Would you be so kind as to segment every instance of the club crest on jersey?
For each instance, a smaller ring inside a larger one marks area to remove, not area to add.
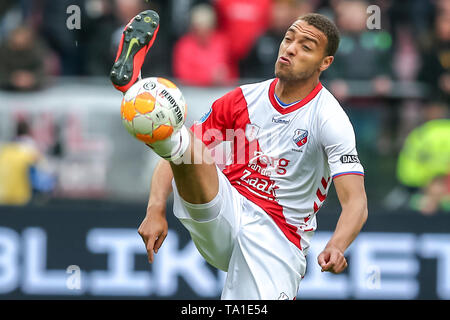
[[[260,130],[260,127],[254,124],[248,124],[246,125],[245,134],[246,138],[251,142],[257,138]]]
[[[295,129],[293,140],[297,147],[301,147],[307,143],[308,137],[308,132],[307,130],[297,129],[296,131]]]

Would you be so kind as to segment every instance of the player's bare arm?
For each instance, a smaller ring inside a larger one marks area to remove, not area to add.
[[[138,230],[145,243],[149,261],[151,264],[154,259],[153,253],[157,253],[167,235],[168,229],[167,221],[165,216],[166,212],[166,201],[172,190],[171,182],[174,177],[180,196],[187,202],[196,204],[209,202],[217,195],[218,189],[218,179],[215,164],[206,146],[200,141],[193,142],[196,138],[190,133],[189,135],[191,142],[185,153],[185,157],[189,158],[187,163],[181,163],[177,164],[165,160],[161,160],[155,169],[152,181],[146,217],[145,217]]]
[[[152,180],[150,193],[146,216],[139,227],[138,232],[144,241],[146,248],[149,262],[152,263],[154,259],[153,253],[157,253],[168,233],[168,226],[166,218],[166,201],[172,191],[171,181],[173,177],[172,171],[167,160],[161,160],[156,166]]]
[[[318,264],[322,267],[322,271],[328,271],[334,273],[341,273],[347,266],[347,262],[344,256],[344,252],[357,236],[366,221],[368,216],[367,201],[364,185],[364,177],[357,175],[345,175],[336,178],[334,181],[335,187],[342,209],[342,211],[333,235],[322,252],[318,257]]]

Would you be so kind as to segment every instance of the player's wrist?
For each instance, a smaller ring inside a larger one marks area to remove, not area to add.
[[[146,215],[148,216],[152,216],[157,215],[165,217],[166,215],[166,201],[161,199],[151,199],[148,204],[147,208],[147,212]]]
[[[326,245],[325,250],[337,250],[343,254],[344,254],[345,250],[346,249],[344,245],[340,244],[331,241]]]

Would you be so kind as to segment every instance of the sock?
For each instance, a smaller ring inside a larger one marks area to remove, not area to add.
[[[163,158],[169,161],[175,161],[182,157],[185,152],[190,144],[190,135],[188,130],[183,124],[182,128],[173,133],[170,137],[164,140],[156,142],[151,144],[147,144],[150,148]]]
[[[186,201],[180,196],[181,201],[192,219],[196,221],[201,222],[209,221],[216,218],[219,214],[223,205],[221,190],[221,186],[219,183],[219,187],[218,194],[210,202],[202,204],[193,204]]]

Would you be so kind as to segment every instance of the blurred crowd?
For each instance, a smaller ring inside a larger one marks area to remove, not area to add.
[[[448,121],[441,121],[440,125],[446,127],[431,141],[442,141],[436,148],[437,152],[411,151],[411,135],[420,127],[430,122],[448,119],[450,100],[450,0],[197,0],[2,0],[0,6],[0,86],[6,90],[37,90],[46,86],[49,77],[68,76],[108,76],[124,26],[137,13],[146,9],[156,10],[161,16],[161,28],[156,41],[143,67],[143,76],[155,75],[175,78],[180,84],[205,87],[233,85],[272,77],[280,43],[288,26],[300,15],[310,12],[318,12],[326,15],[336,22],[341,33],[341,43],[332,67],[323,74],[322,80],[346,109],[354,125],[360,150],[364,154],[400,154],[397,169],[399,181],[408,188],[426,190],[423,194],[436,194],[435,189],[446,202],[450,193],[450,161]],[[402,154],[417,154],[417,166],[421,167],[424,162],[439,158],[441,170],[435,176],[422,179],[409,179]],[[415,139],[423,144],[424,136],[416,133]]]
[[[272,77],[279,44],[287,28],[297,16],[310,12],[319,12],[328,16],[336,22],[342,34],[341,44],[333,67],[324,74],[324,79],[332,81],[332,89],[339,98],[346,99],[353,91],[348,81],[370,81],[374,92],[380,96],[392,90],[392,81],[421,81],[430,86],[433,97],[448,100],[450,89],[448,46],[450,38],[450,3],[445,0],[261,0],[176,0],[169,1],[119,0],[4,0],[0,6],[0,37],[2,65],[2,85],[18,89],[39,87],[45,74],[67,76],[104,76],[108,74],[125,24],[137,13],[145,9],[154,9],[161,15],[161,27],[157,41],[144,68],[144,73],[172,76],[189,85],[209,86],[233,84],[244,78],[260,79]],[[29,70],[28,76],[22,74],[4,77],[16,69]],[[380,10],[371,11],[367,8],[376,5]],[[369,18],[372,13],[380,15]]]

